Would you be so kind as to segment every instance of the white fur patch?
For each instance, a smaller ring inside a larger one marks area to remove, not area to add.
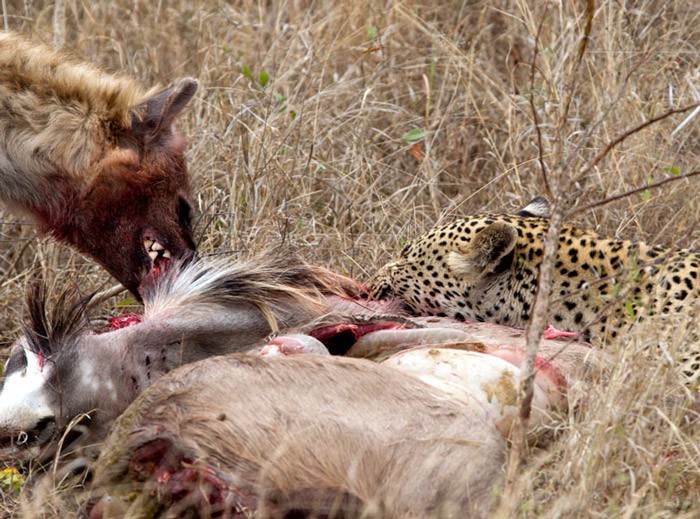
[[[42,369],[37,355],[24,347],[25,356],[27,360],[27,366],[25,370],[12,373],[6,377],[0,396],[0,427],[12,431],[25,431],[33,429],[39,420],[48,416],[54,416],[53,412],[49,405],[46,384],[52,366],[45,364]]]
[[[98,392],[100,389],[102,384],[96,368],[91,361],[84,360],[81,364],[80,368],[82,373],[81,382],[84,387],[91,392]]]
[[[97,394],[105,398],[109,397],[112,401],[116,400],[115,384],[111,378],[105,378],[104,374],[104,370],[101,370],[99,365],[93,360],[84,359],[80,364],[79,370],[83,374],[80,380],[82,387],[79,391],[84,394]]]

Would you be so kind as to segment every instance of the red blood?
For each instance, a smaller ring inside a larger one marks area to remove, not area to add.
[[[152,273],[154,279],[158,279],[159,276],[168,269],[170,260],[166,258],[157,258],[153,263]]]
[[[123,314],[125,315],[116,316],[109,318],[109,327],[110,331],[112,331],[128,327],[133,325],[138,324],[143,321],[143,315],[139,314]]]
[[[569,338],[573,338],[578,337],[578,333],[562,331],[557,329],[553,325],[548,325],[544,333],[543,338],[546,339]]]
[[[558,368],[548,360],[536,355],[534,365],[535,369],[540,371],[536,377],[547,377],[558,389],[566,389],[566,379]],[[489,353],[504,360],[505,360],[519,368],[522,369],[525,356],[524,350],[501,349]]]
[[[339,334],[345,332],[350,332],[355,336],[355,340],[359,337],[357,325],[349,323],[342,323],[323,327],[310,331],[309,335],[321,341],[322,342]]]
[[[139,292],[143,294],[146,287],[154,285],[159,277],[161,275],[168,270],[171,260],[167,258],[158,258],[153,261],[151,270],[145,275],[141,284],[139,287]]]
[[[257,496],[247,488],[235,488],[219,477],[213,469],[207,466],[195,465],[183,459],[176,467],[163,469],[156,473],[156,484],[150,494],[165,504],[175,504],[184,501],[192,507],[206,508],[213,516],[230,518],[249,517],[243,513],[247,510],[255,510],[257,506]]]
[[[540,373],[547,376],[555,383],[558,388],[562,389],[566,389],[566,379],[558,368],[553,365],[547,360],[541,357],[537,356],[535,359],[534,367],[540,370]]]

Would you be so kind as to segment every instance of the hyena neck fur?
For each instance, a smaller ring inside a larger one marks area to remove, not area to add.
[[[108,74],[59,52],[51,51],[8,33],[1,33],[0,38],[0,98],[4,106],[0,114],[0,130],[2,137],[0,144],[0,196],[12,206],[30,213],[40,219],[48,217],[53,220],[66,200],[76,196],[89,185],[97,165],[116,147],[115,133],[126,132],[131,126],[132,109],[147,98],[147,93],[132,79]]]

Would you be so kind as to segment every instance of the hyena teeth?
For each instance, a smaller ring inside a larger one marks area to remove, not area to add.
[[[159,242],[155,241],[154,241],[151,247],[151,250],[160,251],[165,250],[165,246],[164,248]]]
[[[170,251],[166,250],[162,253],[162,257],[168,259],[172,258],[171,257],[171,255]]]
[[[155,261],[156,260],[158,256],[158,252],[156,251],[149,251],[149,253],[148,253],[151,259]]]
[[[147,238],[147,239],[144,240],[143,244],[145,248],[147,251],[151,250],[151,248],[154,242],[153,240]]]

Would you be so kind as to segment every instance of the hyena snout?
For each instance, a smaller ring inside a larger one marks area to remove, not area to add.
[[[196,249],[192,227],[192,211],[186,194],[168,190],[148,190],[140,189],[131,196],[122,198],[118,206],[106,212],[97,208],[89,222],[84,234],[97,237],[90,242],[91,249],[83,251],[93,258],[135,295],[141,297],[146,284],[152,283],[174,260],[187,261],[194,256]],[[110,207],[100,203],[98,207]]]

